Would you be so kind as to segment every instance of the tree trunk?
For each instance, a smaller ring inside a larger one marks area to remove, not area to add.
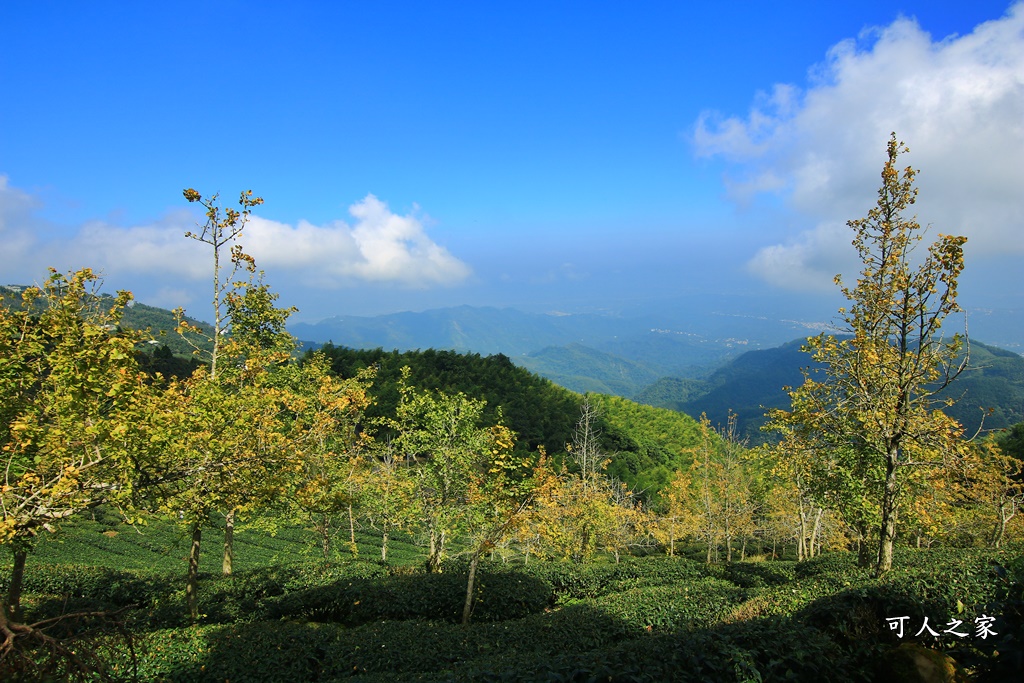
[[[354,521],[353,506],[351,502],[348,505],[348,512],[350,531],[350,551],[354,558],[358,556],[358,546],[357,546],[354,528]]]
[[[998,511],[998,520],[990,540],[990,546],[994,548],[1000,548],[1005,534],[1005,529],[1008,521],[1014,514],[1006,515],[1006,503],[1002,502],[999,506]]]
[[[382,536],[381,555],[381,560],[387,562],[387,555],[389,535],[385,529]]]
[[[476,551],[473,555],[470,563],[469,572],[467,583],[467,590],[463,609],[462,620],[462,625],[469,625],[473,602],[473,594],[475,582],[475,576],[480,555],[480,551]]]
[[[812,528],[810,541],[809,556],[814,557],[820,554],[820,547],[821,525],[824,509],[822,508],[818,508],[815,514],[814,522]]]
[[[222,566],[222,575],[231,575],[233,564],[233,538],[235,519],[235,510],[231,509],[227,514],[225,518],[225,525],[224,546]]]
[[[430,537],[429,552],[426,564],[429,573],[441,573],[441,564],[444,547],[444,532],[438,532],[431,528]]]
[[[20,621],[21,617],[21,607],[20,603],[23,585],[24,572],[27,555],[27,550],[23,549],[18,549],[14,551],[14,561],[8,593],[8,605],[11,621]]]
[[[319,526],[321,537],[320,541],[323,558],[326,563],[329,559],[330,551],[330,536],[329,517],[325,514],[322,522]]]
[[[896,532],[898,485],[896,475],[897,449],[892,449],[887,458],[887,470],[882,502],[879,552],[875,573],[876,579],[892,569],[892,564],[894,543]]]
[[[186,601],[190,619],[195,622],[198,618],[198,606],[197,601],[199,561],[202,530],[201,524],[197,522],[193,524],[192,533],[192,540],[188,562],[188,572],[186,588]]]
[[[871,547],[869,543],[868,529],[866,524],[862,523],[857,528],[859,536],[858,541],[858,566],[865,568],[870,567],[877,557],[877,552],[872,559]]]
[[[802,498],[799,502],[798,517],[799,515],[799,532],[797,548],[797,561],[807,560],[806,543],[807,532],[806,515]]]

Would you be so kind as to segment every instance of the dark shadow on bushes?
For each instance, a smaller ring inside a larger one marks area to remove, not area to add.
[[[266,600],[261,609],[261,616],[270,619],[298,619],[354,626],[376,621],[417,619],[451,621],[460,620],[466,593],[467,578],[465,574],[449,571],[441,574],[419,574],[363,579],[343,579],[326,586],[297,591]],[[513,571],[495,572],[484,570],[477,573],[472,621],[495,621],[521,618],[543,610],[553,603],[551,585],[532,576]]]

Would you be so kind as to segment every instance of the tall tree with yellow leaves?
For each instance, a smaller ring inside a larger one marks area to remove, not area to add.
[[[893,134],[888,145],[877,202],[865,218],[848,221],[863,268],[854,288],[844,286],[839,275],[835,279],[851,306],[840,310],[851,338],[840,339],[824,334],[809,339],[804,349],[825,368],[820,375],[805,374],[805,384],[791,392],[792,411],[773,414],[773,422],[793,427],[820,458],[829,459],[835,495],[848,500],[859,495],[878,508],[878,542],[874,573],[881,576],[891,568],[900,511],[915,471],[923,467],[943,467],[962,452],[962,427],[940,410],[947,403],[936,396],[965,369],[970,355],[964,352],[964,336],[942,337],[941,328],[948,316],[961,310],[957,302],[958,278],[964,266],[962,236],[939,235],[919,260],[914,251],[923,238],[923,227],[903,213],[916,202],[915,169],[898,167],[898,156],[909,151]]]

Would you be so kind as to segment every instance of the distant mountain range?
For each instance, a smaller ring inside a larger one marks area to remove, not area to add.
[[[513,362],[574,391],[612,394],[697,416],[705,412],[714,424],[725,424],[729,411],[736,413],[741,431],[755,441],[763,438],[759,431],[765,409],[789,406],[783,387],[802,383],[801,369],[811,364],[809,356],[799,350],[807,336],[834,329],[824,322],[771,319],[766,316],[719,316],[668,327],[650,315],[638,317],[525,313],[515,309],[459,307],[372,317],[339,316],[318,323],[290,325],[291,332],[301,338],[351,347],[409,350],[432,348],[508,356]],[[961,399],[950,411],[972,432],[981,422],[982,408],[995,410],[985,421],[985,428],[1004,428],[1024,419],[1024,358],[1014,352],[971,341],[972,368],[958,380],[951,391]],[[727,337],[722,326],[724,321],[734,323]]]
[[[705,380],[681,381],[675,378],[664,378],[631,397],[638,402],[673,409],[695,416],[705,413],[714,424],[726,424],[729,412],[736,414],[739,430],[754,443],[763,439],[758,429],[764,424],[764,412],[770,408],[788,408],[790,402],[784,386],[798,387],[804,380],[800,369],[814,365],[808,355],[799,350],[804,340],[796,340],[776,348],[748,352],[722,365]],[[968,369],[941,395],[956,398],[956,404],[943,410],[961,422],[969,435],[980,429],[1004,429],[1024,420],[1024,357],[1009,351],[971,340],[970,347],[971,359]]]
[[[775,319],[769,316],[733,315],[719,313],[658,315],[538,314],[503,308],[461,306],[415,313],[410,312],[371,317],[339,316],[313,324],[299,322],[288,327],[307,349],[328,342],[355,349],[413,350],[442,349],[486,355],[502,354],[520,366],[574,391],[615,395],[697,416],[706,413],[713,423],[724,424],[730,411],[737,415],[741,430],[753,440],[762,439],[759,429],[766,408],[789,406],[783,386],[796,386],[802,381],[801,368],[810,365],[810,357],[799,350],[806,336],[832,330],[827,322]],[[952,395],[961,400],[949,411],[972,431],[981,422],[982,408],[995,411],[985,419],[985,428],[1004,428],[1024,420],[1024,358],[1014,352],[971,341],[972,368],[955,383]],[[136,303],[126,311],[123,324],[140,329],[150,328],[154,336],[181,356],[192,350],[173,330],[173,315],[167,310]],[[0,298],[13,299],[22,287],[0,287]]]
[[[509,308],[460,306],[415,313],[409,312],[370,317],[336,316],[314,324],[298,323],[288,326],[292,334],[301,339],[358,348],[376,348],[406,350],[433,348],[484,354],[503,353],[525,367],[573,377],[572,365],[582,362],[582,355],[587,355],[586,365],[596,362],[622,366],[632,362],[646,367],[619,389],[639,389],[650,379],[644,373],[654,373],[655,378],[668,375],[698,376],[707,373],[723,361],[748,349],[769,348],[798,336],[828,328],[828,323],[770,319],[765,317],[706,314],[690,317],[675,315],[674,323],[665,323],[666,317],[652,314],[632,316],[588,314],[528,313]],[[613,375],[624,368],[608,369]]]

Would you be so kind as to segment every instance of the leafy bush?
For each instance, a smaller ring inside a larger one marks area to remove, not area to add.
[[[841,551],[834,551],[821,554],[816,557],[796,563],[794,572],[796,578],[806,578],[822,576],[849,578],[868,575],[868,570],[857,566],[857,553]]]
[[[25,572],[23,590],[31,593],[85,599],[101,602],[109,606],[142,605],[149,604],[155,597],[165,595],[170,580],[168,576],[153,573],[70,564],[60,565],[35,565]],[[4,572],[0,577],[0,590],[7,590],[10,572]]]
[[[556,600],[563,603],[593,598],[634,588],[675,584],[724,575],[721,566],[706,564],[678,557],[657,556],[639,559],[630,558],[616,564],[575,564],[567,562],[539,563],[519,569],[550,585]]]
[[[597,598],[592,604],[622,622],[624,626],[644,630],[668,630],[705,628],[718,622],[736,605],[746,598],[744,591],[726,580],[705,578],[700,580],[679,585],[638,588]]]
[[[725,578],[739,586],[749,588],[781,585],[794,580],[796,563],[789,561],[774,561],[753,563],[745,562],[727,564],[725,570]]]
[[[336,622],[351,626],[382,620],[428,619],[451,621],[461,619],[466,591],[467,575],[450,571],[439,574],[418,574],[398,576],[342,579],[329,585],[297,591],[266,601],[265,613],[269,618],[296,617],[317,621]],[[549,585],[528,575],[512,571],[495,572],[484,569],[477,573],[473,619],[479,621],[487,621],[519,618],[542,610],[553,601]]]

